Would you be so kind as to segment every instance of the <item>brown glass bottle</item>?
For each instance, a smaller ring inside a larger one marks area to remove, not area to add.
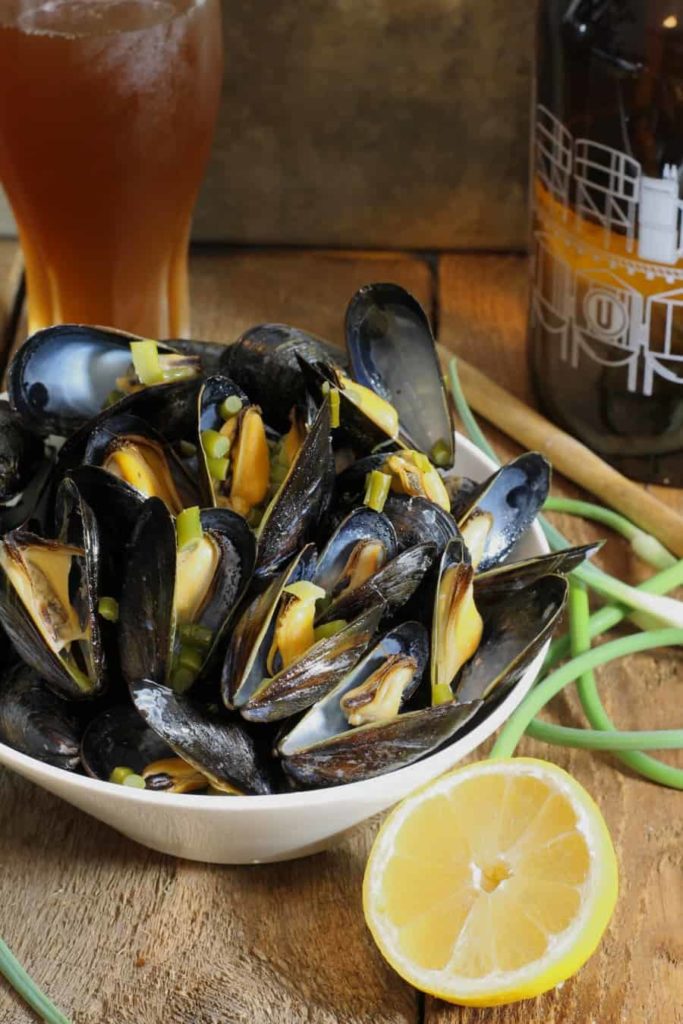
[[[626,474],[641,480],[683,486],[683,0],[540,0],[532,166],[533,262],[529,334],[532,372],[539,401],[547,414]]]

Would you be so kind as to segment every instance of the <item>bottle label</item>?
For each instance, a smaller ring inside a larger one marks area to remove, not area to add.
[[[534,142],[535,265],[532,298],[532,323],[556,349],[563,361],[578,373],[584,358],[608,367],[623,367],[626,390],[650,397],[655,377],[683,386],[683,352],[679,346],[683,331],[683,210],[676,167],[666,165],[660,178],[645,175],[639,162],[629,154],[586,138],[576,138],[544,105],[537,106]]]

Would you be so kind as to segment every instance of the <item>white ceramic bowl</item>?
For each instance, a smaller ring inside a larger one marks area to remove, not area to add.
[[[417,763],[378,778],[339,787],[268,796],[225,797],[153,793],[102,782],[46,765],[0,743],[0,763],[138,842],[160,852],[204,862],[237,864],[279,861],[304,856],[333,845],[346,831],[397,802],[418,786],[453,767],[502,725],[533,685],[547,649],[547,644],[508,696],[477,727],[451,745]],[[458,435],[457,469],[463,475],[482,480],[496,467],[466,439]],[[529,557],[549,551],[540,528],[536,524],[518,546],[514,557]]]

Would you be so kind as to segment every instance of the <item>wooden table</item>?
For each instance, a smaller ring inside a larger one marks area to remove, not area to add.
[[[0,770],[0,932],[51,997],[79,1024],[410,1024],[679,1024],[683,1019],[683,826],[681,795],[628,776],[609,756],[563,751],[526,741],[522,752],[556,759],[588,787],[608,819],[621,864],[621,894],[615,918],[599,950],[577,978],[537,1001],[491,1011],[462,1010],[419,995],[392,973],[376,951],[362,920],[360,892],[363,867],[378,821],[360,828],[333,851],[297,862],[255,867],[217,867],[174,860],[144,849],[19,778]],[[420,258],[410,255],[325,252],[243,252],[222,250],[197,252],[192,262],[195,336],[228,341],[252,323],[281,320],[341,341],[344,305],[357,286],[372,280],[395,280],[411,289],[435,319],[440,340],[523,396],[528,396],[524,342],[526,267],[524,257],[479,255]],[[671,651],[659,651],[616,664],[599,673],[607,708],[622,727],[681,725],[682,658]],[[22,328],[15,246],[0,243],[0,309],[9,345]],[[601,563],[631,580],[643,573],[621,540],[610,538]],[[27,1024],[35,1019],[0,982],[0,1024]],[[575,698],[569,693],[557,699],[554,710],[566,724],[581,721]],[[559,517],[559,526],[577,542],[599,535],[592,527]],[[507,458],[518,449],[489,430],[497,449]],[[683,509],[682,494],[660,492]],[[575,493],[558,478],[556,491]],[[669,753],[672,762],[683,766],[683,758]]]

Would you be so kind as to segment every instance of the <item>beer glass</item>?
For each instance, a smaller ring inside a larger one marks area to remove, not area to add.
[[[192,211],[210,148],[219,101],[222,72],[220,0],[4,0],[0,6],[0,177],[16,218],[25,262],[30,331],[61,321],[108,325],[148,337],[183,336],[189,329],[187,250]]]

